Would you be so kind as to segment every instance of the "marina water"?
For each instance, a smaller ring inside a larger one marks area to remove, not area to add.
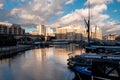
[[[74,72],[68,69],[67,63],[67,59],[72,56],[77,55],[75,54],[80,54],[84,52],[85,51],[81,49],[78,47],[74,47],[77,45],[73,44],[69,44],[71,45],[64,45],[51,47],[43,48],[38,47],[34,49],[21,52],[16,55],[9,58],[4,59],[0,60],[0,80],[73,80],[75,76]]]

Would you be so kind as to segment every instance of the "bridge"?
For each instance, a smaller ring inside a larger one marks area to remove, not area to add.
[[[11,35],[14,36],[15,39],[20,40],[18,39],[22,39],[26,40],[24,39],[29,40],[34,40],[39,39],[44,40],[45,36],[41,35],[34,35],[26,34],[28,35],[25,34],[19,35],[13,34],[15,35]]]
[[[46,41],[44,40],[49,41],[56,38],[54,37],[56,36],[50,36],[38,35],[24,34],[2,34],[0,35],[8,36],[12,36],[16,39],[20,41],[30,41],[39,40]]]
[[[36,35],[24,34],[18,34],[20,35],[16,34],[0,34],[3,36],[10,37],[14,37],[16,40],[21,41],[28,41],[41,40],[45,40],[45,36],[41,35]]]

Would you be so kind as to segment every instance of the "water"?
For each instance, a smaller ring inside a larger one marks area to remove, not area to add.
[[[80,50],[82,49],[76,48],[74,44],[70,44],[72,45],[62,46],[53,47],[45,48],[38,48],[31,50],[27,50],[29,51],[22,52],[15,56],[10,58],[0,60],[0,80],[73,80],[73,79],[75,76],[74,72],[73,72],[67,68],[67,59],[72,56],[78,54],[79,54],[85,51]]]

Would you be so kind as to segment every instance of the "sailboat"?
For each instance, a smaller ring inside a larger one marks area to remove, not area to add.
[[[81,55],[77,55],[74,57],[72,57],[68,59],[68,63],[67,63],[70,69],[71,69],[76,72],[82,77],[85,79],[83,80],[87,80],[89,79],[91,80],[93,78],[98,80],[98,79],[102,80],[100,79],[114,79],[119,80],[120,78],[120,65],[119,63],[120,59],[120,55],[109,55],[105,54],[89,53],[85,53]],[[87,22],[86,19],[84,19],[88,29],[87,28],[88,36],[88,46],[86,46],[92,48],[94,47],[90,45],[90,17],[89,18]],[[96,46],[93,48],[105,48],[105,46],[100,46],[96,47]],[[89,11],[89,16],[90,16],[90,12]],[[90,6],[90,1],[89,4]],[[98,73],[97,71],[98,69]]]

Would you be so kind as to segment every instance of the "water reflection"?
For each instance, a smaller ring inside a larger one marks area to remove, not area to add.
[[[82,54],[86,51],[83,49],[82,50],[79,46],[75,46],[77,45],[73,43],[71,45],[70,43],[67,47],[67,52],[69,57],[73,57],[73,56]]]
[[[20,53],[16,56],[6,59],[0,60],[0,80],[71,80],[75,77],[74,73],[67,68],[67,59],[71,56],[78,54],[81,54],[79,53],[83,52],[80,48],[76,48],[75,45],[76,44],[69,44],[71,45],[61,46],[46,48],[40,48],[27,51]]]

